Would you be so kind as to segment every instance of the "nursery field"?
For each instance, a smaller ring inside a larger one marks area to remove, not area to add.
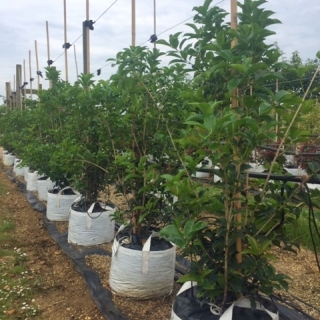
[[[44,228],[41,214],[33,210],[18,188],[8,178],[1,164],[0,177],[0,224],[3,225],[4,221],[12,221],[14,226],[7,238],[3,237],[4,231],[0,239],[0,319],[37,319],[56,320],[85,319],[98,320],[103,318],[92,300],[85,284],[67,257],[62,253],[57,245]],[[24,261],[19,270],[12,270],[12,267],[17,267],[18,262],[14,255],[17,250],[26,254]],[[14,291],[15,282],[28,289],[28,294],[18,296]],[[10,285],[6,283],[4,268],[9,268]],[[32,310],[36,310],[34,315],[27,312],[25,305],[32,306]],[[22,272],[28,276],[22,276]]]
[[[17,295],[11,300],[10,295],[13,284],[7,284],[4,273],[0,277],[0,292],[6,293],[5,298],[0,297],[0,319],[59,319],[63,320],[76,319],[87,319],[96,320],[104,318],[94,303],[84,282],[81,275],[77,272],[69,259],[61,250],[45,229],[42,220],[42,214],[33,210],[21,192],[14,183],[10,181],[5,171],[7,168],[1,164],[0,177],[0,217],[1,225],[9,221],[15,227],[5,229],[0,240],[0,266],[1,270],[21,264],[21,269],[9,272],[10,280],[20,284],[28,289],[26,295]],[[313,253],[303,248],[298,255],[276,251],[277,259],[274,264],[278,270],[284,272],[292,278],[289,293],[280,293],[284,300],[290,300],[297,304],[307,313],[311,315],[316,319],[320,319],[319,305],[320,297],[320,280]],[[168,297],[154,301],[136,301],[115,297],[113,303],[129,318],[133,320],[148,319],[169,319],[171,306],[177,287],[174,293]],[[102,285],[107,288],[108,269],[110,257],[94,255],[86,258],[88,265],[99,273]],[[64,232],[67,228],[67,223],[57,223],[57,228]],[[292,298],[294,296],[308,304],[302,303]],[[19,252],[18,258],[22,256],[24,259],[17,259],[16,253]],[[108,245],[101,245],[101,246],[108,250]],[[4,238],[3,234],[8,234]]]

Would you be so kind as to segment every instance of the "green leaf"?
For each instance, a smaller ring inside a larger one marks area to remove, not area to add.
[[[171,181],[175,178],[171,175],[167,174],[163,174],[162,176],[161,174],[161,178],[166,179],[167,181]]]
[[[208,130],[211,134],[215,126],[216,122],[216,117],[212,114],[210,115],[206,115],[204,118],[204,125],[207,130]]]
[[[228,80],[227,87],[229,92],[231,93],[237,88],[241,81],[242,80],[238,78],[235,78],[231,79],[229,82]]]
[[[282,90],[278,91],[275,95],[275,101],[280,102],[283,98],[289,94],[288,92],[284,90]]]
[[[199,231],[203,230],[208,225],[204,222],[200,221],[195,223],[195,221],[193,220],[189,220],[184,227],[184,231],[186,238],[188,238],[190,239],[192,235]]]
[[[320,168],[319,164],[316,162],[308,162],[308,166],[310,170],[313,174],[318,173]]]
[[[174,243],[181,248],[183,248],[186,244],[184,237],[182,233],[177,225],[177,223],[176,222],[171,225],[164,227],[160,232],[160,236],[165,238],[169,241],[173,242]]]
[[[250,236],[247,237],[252,253],[252,254],[257,255],[259,255],[259,245],[258,241],[254,238]]]
[[[272,105],[271,104],[266,102],[265,100],[264,102],[262,102],[259,106],[259,114],[260,116],[265,114],[269,114],[272,108]]]
[[[246,69],[244,65],[242,64],[231,64],[230,66],[235,70],[241,73],[245,73],[246,71]]]

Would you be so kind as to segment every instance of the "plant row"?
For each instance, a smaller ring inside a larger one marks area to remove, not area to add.
[[[283,62],[278,48],[265,42],[274,33],[267,28],[280,21],[271,17],[273,13],[260,7],[264,1],[245,0],[240,6],[239,27],[235,31],[226,20],[227,12],[217,7],[210,7],[211,0],[194,9],[196,13],[189,33],[171,35],[168,41],[159,40],[159,44],[166,45],[170,49],[165,53],[157,49],[150,50],[144,47],[131,47],[119,52],[113,61],[116,71],[108,80],[92,81],[92,74],[82,74],[74,85],[60,80],[60,73],[52,67],[46,68],[46,78],[51,81],[52,88],[40,91],[38,101],[26,101],[25,110],[3,110],[0,119],[0,143],[7,149],[16,152],[27,166],[50,178],[60,188],[70,185],[80,192],[87,208],[98,199],[99,193],[112,184],[127,201],[126,212],[116,211],[116,219],[122,221],[129,217],[128,229],[133,243],[142,244],[152,231],[161,231],[162,237],[178,245],[182,254],[191,260],[191,270],[181,281],[197,281],[198,294],[224,308],[227,302],[241,294],[253,297],[260,291],[270,295],[276,288],[287,287],[286,276],[278,274],[271,265],[273,257],[269,252],[273,244],[291,250],[293,245],[287,243],[283,226],[298,219],[300,211],[296,201],[307,201],[307,195],[293,184],[248,178],[247,170],[253,153],[258,147],[271,141],[292,144],[302,141],[306,132],[299,131],[293,121],[299,108],[303,110],[314,104],[314,100],[301,98],[297,92],[282,90],[273,93],[269,85],[283,78],[283,72],[289,67]],[[204,158],[210,159],[216,180],[198,181],[194,176]],[[274,159],[269,172],[282,172],[282,162]],[[162,57],[174,57],[168,66],[162,66]],[[313,164],[310,172],[315,175],[319,166]]]

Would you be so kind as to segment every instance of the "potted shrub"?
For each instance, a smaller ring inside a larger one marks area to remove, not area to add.
[[[166,171],[177,170],[171,139],[176,138],[184,108],[179,99],[180,89],[186,84],[183,73],[180,67],[159,67],[159,59],[162,54],[157,50],[151,51],[141,47],[131,47],[117,54],[115,64],[118,68],[117,73],[110,78],[110,87],[114,101],[107,109],[106,125],[109,129],[109,136],[112,140],[115,162],[109,170],[114,172],[117,189],[126,199],[128,204],[128,211],[124,213],[124,219],[129,218],[129,223],[119,231],[114,241],[109,283],[111,288],[116,294],[132,298],[141,299],[153,298],[169,294],[173,287],[175,256],[175,246],[164,240],[160,240],[158,232],[161,226],[166,225],[166,203],[170,202],[170,195],[163,192],[161,174]],[[117,211],[116,218],[121,217],[121,212]]]
[[[83,74],[79,76],[76,84],[68,89],[67,97],[73,97],[73,102],[69,105],[67,113],[68,119],[68,124],[64,129],[64,137],[59,147],[59,151],[55,155],[56,158],[62,160],[64,171],[68,171],[70,183],[81,193],[82,197],[72,204],[70,212],[68,232],[68,242],[80,245],[94,245],[111,241],[114,236],[115,223],[111,216],[114,212],[114,206],[110,203],[106,204],[98,201],[99,192],[104,190],[108,184],[112,181],[112,176],[108,169],[113,157],[106,129],[102,120],[102,113],[101,98],[105,88],[99,82],[96,86],[92,80],[93,75],[89,74]]]
[[[295,187],[289,184],[284,186],[279,182],[270,183],[266,180],[249,180],[247,169],[254,150],[268,139],[275,141],[284,137],[281,131],[277,136],[275,114],[279,113],[285,127],[292,126],[289,119],[295,104],[299,99],[289,92],[281,91],[274,93],[268,89],[267,83],[282,76],[273,70],[279,69],[279,52],[270,45],[265,44],[265,38],[273,33],[266,28],[279,20],[270,19],[272,12],[259,8],[263,1],[246,1],[238,6],[243,10],[239,14],[240,22],[237,30],[233,30],[223,21],[227,13],[216,7],[210,8],[211,1],[205,1],[203,6],[195,7],[196,13],[192,26],[193,32],[187,33],[180,42],[178,34],[170,36],[169,42],[159,41],[172,49],[171,54],[181,62],[188,64],[194,73],[194,88],[185,93],[194,109],[185,120],[185,137],[175,142],[186,150],[180,154],[185,170],[176,175],[164,175],[167,190],[175,194],[179,200],[173,205],[176,217],[171,225],[165,227],[161,232],[162,236],[178,245],[182,254],[191,260],[189,273],[180,278],[181,282],[197,284],[194,290],[190,287],[175,300],[172,319],[218,319],[236,301],[244,302],[246,311],[234,308],[234,319],[271,319],[261,306],[268,301],[268,297],[276,288],[287,287],[286,276],[277,273],[270,262],[273,258],[270,248],[275,244],[292,250],[281,231],[288,213],[299,215],[299,209],[289,201]],[[219,167],[213,171],[222,179],[215,184],[203,184],[190,178],[188,169],[197,165],[199,155],[208,154],[214,167]],[[237,38],[237,43],[232,49],[231,42]],[[194,151],[192,158],[188,152],[192,147]],[[251,189],[261,190],[257,193],[250,193]],[[195,40],[191,45],[187,44],[189,39]],[[238,314],[246,314],[241,318]]]
[[[67,93],[71,85],[59,79],[59,72],[49,66],[46,70],[46,75],[47,79],[52,81],[52,88],[40,91],[39,96],[39,101],[35,104],[31,101],[27,101],[27,108],[23,111],[28,120],[27,125],[21,133],[22,137],[18,147],[23,160],[22,164],[29,167],[30,170],[37,171],[41,177],[37,182],[37,186],[40,190],[41,194],[40,198],[47,201],[47,219],[54,221],[66,221],[69,217],[69,208],[74,199],[80,195],[70,187],[70,173],[64,165],[64,160],[59,158],[60,146],[62,141],[65,137],[65,129],[69,120],[67,111],[68,101]],[[51,179],[49,184],[47,179]],[[54,181],[54,186],[51,182]]]

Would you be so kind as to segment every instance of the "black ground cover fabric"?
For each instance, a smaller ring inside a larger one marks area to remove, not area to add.
[[[86,265],[85,260],[85,256],[93,254],[106,255],[111,256],[111,253],[99,248],[90,248],[82,247],[81,253],[74,245],[67,243],[67,233],[60,233],[57,229],[55,223],[50,221],[46,217],[46,206],[31,192],[26,190],[26,185],[16,179],[12,171],[7,171],[8,178],[18,186],[34,210],[41,212],[43,216],[43,220],[45,227],[50,235],[56,242],[64,253],[70,258],[73,263],[75,268],[82,276],[88,287],[93,300],[104,317],[109,320],[130,320],[116,307],[112,301],[112,295],[111,291],[104,288],[101,283],[98,273]],[[219,316],[214,316],[210,311],[209,307],[200,307],[194,298],[194,291],[187,290],[176,298],[173,308],[177,316],[184,320],[219,320]],[[280,320],[317,320],[295,309],[291,309],[278,302],[276,295],[273,299],[274,306],[278,311],[280,315]],[[245,311],[235,306],[235,315],[232,320],[270,320],[258,312],[248,315]],[[176,274],[185,274],[190,267],[190,262],[179,256],[176,257]],[[120,224],[116,224],[117,229]],[[174,277],[177,281],[178,276]]]

